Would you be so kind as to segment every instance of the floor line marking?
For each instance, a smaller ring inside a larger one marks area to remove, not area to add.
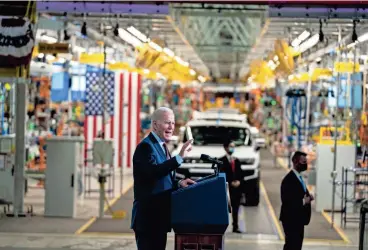
[[[333,226],[333,227],[335,230],[339,235],[345,243],[350,244],[352,243],[346,234],[343,229],[334,223]],[[327,221],[331,226],[332,224],[332,218],[324,211],[321,212],[322,215]]]
[[[84,234],[84,231],[88,229],[97,219],[97,217],[95,216],[90,219],[78,229],[75,233],[76,234]],[[133,180],[125,189],[121,190],[120,194],[109,203],[110,207],[111,207],[125,194],[131,189],[134,183]],[[104,212],[106,212],[108,208],[106,204],[104,207]]]
[[[76,231],[75,234],[80,234],[82,233],[93,224],[96,220],[97,219],[95,215],[94,217],[91,218]]]
[[[280,240],[284,241],[284,234],[281,228],[281,226],[278,220],[274,209],[270,201],[266,190],[264,185],[262,181],[260,181],[260,188],[263,196],[266,202],[266,204],[269,210],[270,214],[275,226],[276,226],[277,232],[280,239]]]
[[[78,235],[74,234],[65,234],[43,233],[10,233],[0,232],[0,237],[33,237],[35,236],[48,238],[46,237],[64,238],[68,237],[77,239],[78,238],[88,238],[99,239],[95,237],[99,236],[104,239],[134,239],[134,233],[99,233],[87,232]],[[358,245],[349,244],[343,243],[342,239],[341,241],[337,240],[333,241],[334,240],[312,239],[305,239],[303,246],[313,246],[311,245],[319,246],[325,246],[358,247]],[[235,238],[225,238],[225,242],[253,243],[266,244],[284,244],[283,240],[273,239],[264,239],[256,238],[258,239]],[[174,240],[174,235],[168,235],[168,240]]]

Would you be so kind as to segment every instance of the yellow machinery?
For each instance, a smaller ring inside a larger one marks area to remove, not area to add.
[[[341,127],[336,129],[335,127],[321,127],[320,129],[319,142],[321,144],[334,144],[335,140],[335,130],[337,134],[337,143],[340,145],[350,145],[352,144],[351,137],[351,133],[349,128],[347,127]]]

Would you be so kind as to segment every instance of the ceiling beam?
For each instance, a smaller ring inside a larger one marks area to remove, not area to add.
[[[307,7],[269,7],[269,18],[275,17],[298,18],[317,18],[315,19],[325,18],[330,19],[328,18],[349,19],[355,18],[364,19],[368,19],[368,9],[362,8],[354,8],[348,7],[344,8],[324,7],[311,7],[305,6]]]
[[[41,1],[37,3],[37,11],[43,13],[47,12],[72,13],[93,13],[116,14],[165,14],[165,15],[169,14],[169,9],[168,5],[148,4],[130,3],[108,2],[79,2],[75,1],[71,2],[61,1]]]

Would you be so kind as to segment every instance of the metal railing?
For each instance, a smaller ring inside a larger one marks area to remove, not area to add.
[[[359,250],[368,250],[368,207],[368,199],[361,203],[360,217],[360,221],[359,240]]]

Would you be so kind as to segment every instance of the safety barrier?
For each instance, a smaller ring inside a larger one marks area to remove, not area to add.
[[[367,217],[368,209],[368,199],[362,203],[362,204],[360,212],[360,222],[359,241],[359,250],[368,250],[368,215]]]

